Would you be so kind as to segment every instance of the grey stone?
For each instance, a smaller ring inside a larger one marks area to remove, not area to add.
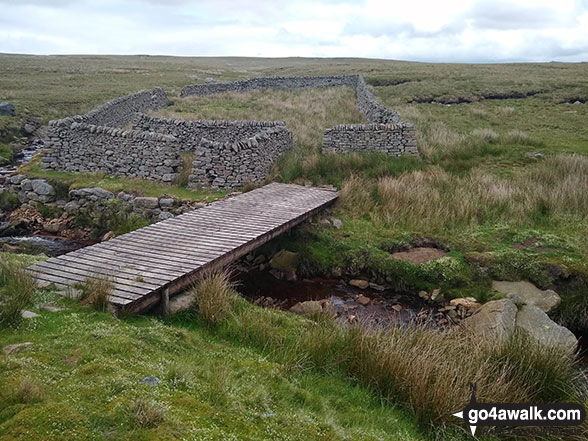
[[[40,304],[35,306],[40,310],[44,310],[50,312],[60,312],[64,310],[64,308],[60,307],[50,304]]]
[[[26,310],[22,310],[21,313],[22,318],[26,319],[30,319],[40,317],[40,315],[30,311]]]
[[[479,336],[493,338],[503,339],[511,337],[515,328],[515,322],[517,314],[517,306],[509,299],[502,299],[489,302],[481,306],[474,314],[463,321],[464,326],[473,333]]]
[[[341,220],[337,218],[331,218],[331,222],[334,228],[341,229],[343,225]]]
[[[93,187],[91,188],[83,188],[76,190],[70,191],[70,197],[73,196],[80,199],[86,199],[92,201],[105,200],[109,200],[115,198],[115,195],[111,192],[99,187]]]
[[[133,205],[135,209],[151,209],[151,210],[155,209],[159,207],[159,202],[158,198],[154,197],[136,197],[133,201]]]
[[[157,377],[153,376],[149,376],[145,377],[140,380],[139,381],[140,384],[145,384],[151,386],[157,386],[160,384],[160,380]]]
[[[22,190],[25,191],[32,191],[33,189],[31,180],[27,178],[28,179],[23,179],[20,184]]]
[[[32,121],[27,121],[23,124],[22,128],[23,132],[28,135],[31,135],[39,128],[39,124]]]
[[[5,116],[14,116],[15,114],[15,107],[12,103],[6,102],[0,102],[0,115]]]
[[[39,195],[44,196],[51,196],[55,194],[55,191],[53,187],[44,180],[42,179],[35,179],[31,181],[31,183],[33,192],[34,192]]]
[[[167,209],[172,208],[175,202],[175,199],[171,198],[162,198],[160,199],[159,200],[159,207],[163,209]]]
[[[171,297],[169,303],[169,314],[172,315],[179,312],[191,309],[194,304],[194,296],[189,291],[185,293],[181,294]]]
[[[175,217],[172,213],[164,211],[158,215],[158,219],[159,221],[163,221]]]
[[[549,312],[558,306],[561,302],[561,298],[554,290],[541,290],[531,283],[527,281],[509,282],[511,281],[492,281],[492,290],[504,293],[514,301],[519,303],[521,299],[524,303],[536,306],[545,312]]]
[[[3,351],[6,355],[10,355],[18,352],[24,349],[29,348],[33,346],[33,342],[22,342],[24,343],[19,343],[7,345],[8,346],[3,347]]]
[[[69,214],[73,214],[77,213],[80,208],[80,204],[76,201],[71,201],[67,203],[66,203],[64,207],[63,207],[65,212]]]
[[[18,185],[24,180],[28,178],[24,175],[20,174],[15,174],[17,175],[12,175],[10,178],[10,183],[16,185]]]
[[[578,341],[572,332],[566,328],[552,321],[546,313],[536,306],[528,304],[521,307],[516,316],[516,328],[521,330],[544,345],[554,345],[571,352],[575,351],[577,347]]]

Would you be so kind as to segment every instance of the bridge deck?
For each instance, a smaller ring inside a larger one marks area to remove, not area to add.
[[[324,189],[285,184],[272,183],[261,188],[224,200],[212,203],[203,208],[154,224],[104,242],[94,245],[33,265],[29,269],[39,281],[51,282],[61,288],[68,288],[92,278],[107,278],[113,282],[114,288],[109,301],[116,306],[132,311],[141,311],[187,287],[202,270],[221,267],[235,260],[308,218],[325,207],[335,202],[338,196],[336,192]]]

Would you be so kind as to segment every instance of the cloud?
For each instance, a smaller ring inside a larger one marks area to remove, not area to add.
[[[588,59],[588,0],[574,0],[482,0],[472,2],[463,0],[392,2],[388,0],[321,0],[292,0],[288,2],[237,0],[131,0],[127,1],[57,0],[52,1],[30,0],[11,1],[0,0],[0,25],[3,31],[0,52],[55,54],[80,53],[202,55],[364,57],[403,59],[422,61],[579,61]]]

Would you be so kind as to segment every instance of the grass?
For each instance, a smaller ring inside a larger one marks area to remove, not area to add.
[[[242,342],[242,336],[230,337],[226,328],[212,328],[202,319],[189,313],[163,321],[148,317],[130,317],[121,320],[65,298],[48,299],[67,309],[59,313],[39,311],[41,317],[22,325],[18,330],[0,330],[0,346],[25,341],[33,342],[33,346],[9,356],[0,351],[0,438],[13,440],[78,439],[208,439],[272,440],[276,439],[333,440],[425,440],[428,436],[415,423],[408,412],[384,404],[369,391],[338,374],[305,369],[299,370],[255,346]],[[293,339],[305,325],[303,320],[290,314],[267,311],[283,324],[279,329],[282,340]],[[266,321],[266,311],[239,301],[239,307],[255,321],[238,323],[252,332]],[[138,383],[142,378],[151,375],[160,379],[160,385],[155,387]],[[38,388],[40,394],[22,393]]]
[[[582,399],[586,387],[585,378],[576,365],[575,357],[564,350],[553,347],[547,349],[524,335],[518,334],[502,344],[491,341],[478,341],[458,330],[442,332],[420,327],[401,327],[378,332],[356,327],[345,329],[336,324],[326,315],[302,324],[291,323],[287,325],[279,312],[257,308],[240,299],[232,302],[231,314],[226,313],[227,304],[218,305],[223,318],[214,322],[221,334],[262,349],[273,358],[280,359],[287,363],[289,372],[311,369],[327,373],[342,373],[373,390],[387,403],[403,403],[425,427],[432,423],[439,427],[456,425],[449,409],[462,409],[469,400],[469,382],[477,383],[477,400],[488,402],[551,402]],[[211,296],[222,290],[233,290],[226,279],[221,282],[218,274],[210,279]],[[206,314],[200,314],[204,321],[209,322],[211,313],[208,309]]]
[[[90,305],[96,310],[104,312],[108,309],[109,302],[108,301],[109,296],[112,292],[114,286],[112,281],[104,278],[88,278],[80,287],[82,292],[81,299],[84,304]]]
[[[31,277],[19,263],[9,260],[2,259],[0,262],[0,328],[12,327],[16,327],[22,322],[21,311],[31,303],[36,286]]]
[[[186,84],[212,77],[222,81],[267,75],[364,74],[380,100],[415,125],[421,158],[392,158],[381,155],[319,155],[323,129],[339,123],[362,122],[351,88],[290,91],[266,91],[174,100],[173,106],[161,112],[168,117],[285,120],[294,135],[294,148],[276,164],[269,178],[286,182],[336,185],[342,193],[333,214],[344,222],[340,231],[315,222],[269,244],[261,252],[284,248],[300,252],[300,276],[340,273],[365,277],[409,293],[441,287],[445,296],[473,295],[482,301],[491,299],[490,279],[529,280],[543,288],[555,288],[564,298],[554,317],[578,331],[588,330],[586,243],[586,158],[588,142],[588,106],[565,104],[573,97],[586,97],[588,70],[587,64],[452,65],[349,59],[344,60],[135,57],[34,57],[0,56],[0,97],[46,120],[84,112],[106,100],[145,87],[162,86],[173,96]],[[386,334],[341,331],[325,321],[307,322],[279,312],[254,308],[239,300],[218,306],[224,314],[207,313],[214,326],[200,316],[180,316],[163,324],[138,318],[116,323],[102,314],[73,309],[83,317],[73,328],[92,343],[92,352],[76,345],[76,341],[50,329],[55,325],[70,327],[69,317],[48,320],[43,329],[57,340],[59,359],[43,352],[37,355],[59,384],[58,390],[45,389],[45,398],[21,417],[28,429],[39,431],[57,414],[70,417],[56,422],[98,438],[114,429],[119,437],[166,437],[171,431],[192,434],[195,419],[212,431],[201,437],[229,438],[236,434],[255,439],[277,434],[287,438],[359,439],[432,437],[427,421],[451,422],[447,412],[469,396],[463,373],[480,380],[484,398],[511,400],[558,399],[576,392],[568,387],[578,383],[571,361],[550,352],[542,352],[519,337],[499,348],[472,345],[465,338],[402,329]],[[223,194],[194,192],[184,188],[94,174],[77,175],[40,170],[36,161],[23,169],[34,176],[57,179],[72,187],[93,186],[148,195],[211,200]],[[416,236],[431,237],[451,250],[445,258],[421,266],[389,259],[390,250],[411,243]],[[75,376],[91,372],[107,384],[105,396],[92,403],[62,405],[65,390],[90,395],[95,389],[65,375],[62,359],[80,359],[68,373]],[[164,412],[156,427],[140,427],[136,419],[139,397]],[[156,372],[168,379],[174,389],[137,390],[136,377]],[[21,426],[14,409],[1,413],[0,431]],[[10,380],[11,395],[22,378],[42,378],[19,369]],[[158,336],[147,334],[156,349],[137,336],[137,329],[157,329]],[[292,418],[263,418],[259,415],[276,409]],[[7,137],[19,123],[20,113],[1,133]],[[49,344],[45,335],[19,334]],[[449,440],[461,436],[451,432],[436,437]],[[234,415],[254,418],[251,426]],[[12,331],[3,331],[8,340],[17,338]],[[531,238],[538,245],[520,247]],[[111,335],[99,327],[108,322]],[[187,349],[185,339],[199,343]],[[403,409],[380,405],[399,403]],[[490,392],[491,381],[501,386]]]
[[[233,286],[230,282],[230,274],[226,272],[218,272],[205,275],[201,280],[197,282],[191,292],[194,298],[197,309],[204,319],[212,325],[216,325],[226,318],[231,311],[233,303],[237,296]]]

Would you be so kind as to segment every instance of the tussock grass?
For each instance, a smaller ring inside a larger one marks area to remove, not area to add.
[[[334,373],[342,372],[375,391],[383,400],[403,404],[411,409],[421,423],[458,424],[450,414],[464,407],[469,400],[469,383],[476,383],[478,400],[489,402],[554,402],[580,398],[584,392],[585,381],[581,371],[577,369],[575,355],[555,347],[547,348],[523,334],[516,334],[510,339],[502,343],[492,340],[479,340],[458,328],[442,332],[419,326],[393,327],[379,332],[358,326],[344,328],[326,315],[311,320],[297,318],[296,324],[268,327],[269,316],[285,314],[238,302],[239,306],[220,328],[223,334],[262,348],[267,353],[284,361],[284,370],[289,373],[311,369]],[[292,325],[291,332],[286,331]]]
[[[137,398],[133,404],[134,421],[137,428],[154,428],[160,425],[164,421],[166,413],[165,407],[160,403],[144,398]]]
[[[503,345],[491,340],[476,341],[458,332],[440,332],[419,328],[406,327],[371,333],[357,328],[351,332],[350,370],[362,381],[380,392],[384,397],[401,400],[410,405],[420,420],[435,422],[450,421],[451,409],[462,409],[469,399],[469,383],[477,384],[477,400],[488,402],[548,402],[580,397],[583,392],[581,385],[583,380],[572,356],[556,348],[547,349],[524,335],[516,335]]]
[[[513,115],[515,111],[514,107],[508,106],[500,106],[498,109],[498,110],[501,114],[505,116],[509,116]]]
[[[196,283],[191,292],[195,300],[195,304],[198,312],[210,325],[217,325],[223,321],[231,312],[233,303],[237,295],[234,286],[230,280],[230,272],[226,271],[215,271],[217,272],[207,273]]]
[[[21,311],[31,303],[36,286],[35,282],[22,266],[15,262],[2,259],[0,262],[0,327],[16,327],[22,322]]]
[[[31,403],[39,401],[43,399],[45,395],[44,390],[41,384],[36,380],[30,377],[25,377],[19,382],[18,386],[17,395],[17,399],[22,403]]]
[[[375,192],[372,188],[359,178],[347,179],[341,193],[341,204],[357,214],[374,206],[372,215],[381,219],[388,225],[402,227],[406,226],[430,231],[451,230],[468,226],[496,223],[505,223],[521,226],[568,220],[570,216],[580,221],[588,219],[588,158],[575,155],[558,155],[521,170],[511,178],[502,178],[476,169],[462,177],[453,175],[436,166],[420,171],[405,173],[397,177],[384,177],[378,180]]]
[[[106,311],[109,304],[109,297],[114,288],[113,282],[111,280],[104,278],[87,278],[85,282],[80,286],[82,293],[81,299],[84,304],[90,305],[95,309],[99,311]]]
[[[477,128],[479,129],[474,129],[472,132],[472,136],[474,137],[482,140],[489,143],[494,143],[498,142],[499,138],[498,132],[497,134],[493,129],[487,128]]]
[[[472,115],[479,118],[482,118],[487,115],[487,111],[485,109],[478,107],[474,106],[470,106],[469,109]]]
[[[511,144],[523,144],[521,145],[530,144],[531,140],[528,134],[520,129],[514,129],[509,131],[508,131],[504,137],[505,142]]]

